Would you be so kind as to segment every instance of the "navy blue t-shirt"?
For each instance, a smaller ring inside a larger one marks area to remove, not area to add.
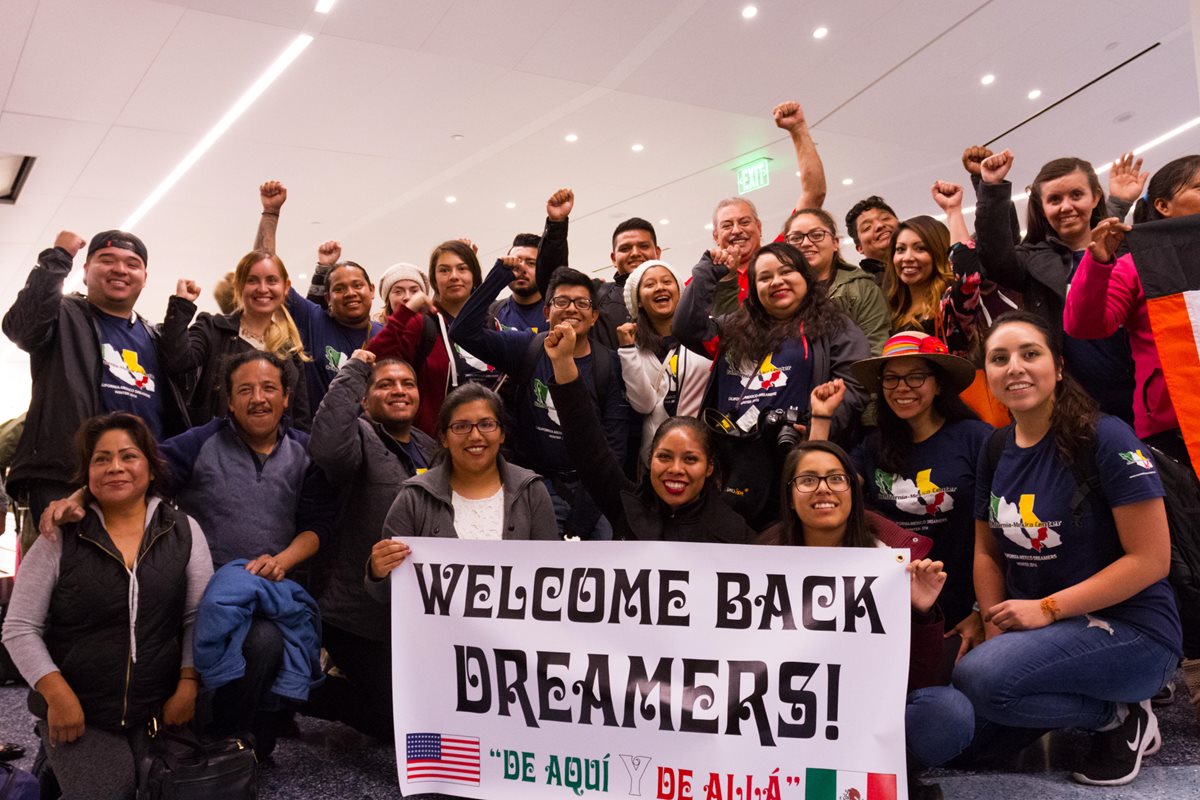
[[[300,333],[305,350],[312,360],[306,364],[305,372],[310,408],[316,409],[338,371],[356,349],[362,349],[370,338],[376,335],[383,327],[379,322],[371,321],[369,327],[350,328],[336,321],[327,311],[298,294],[294,289],[290,289],[287,298],[287,307]]]
[[[428,464],[424,454],[413,438],[410,438],[408,442],[396,441],[396,443],[399,447],[409,458],[413,466],[415,473],[419,474],[427,470]]]
[[[805,337],[788,337],[777,351],[748,369],[730,364],[728,356],[722,353],[716,361],[717,377],[717,408],[736,422],[753,407],[763,412],[774,408],[808,410],[813,368],[811,349]]]
[[[875,433],[855,449],[853,457],[857,470],[863,478],[867,502],[873,509],[906,529],[931,538],[934,542],[929,558],[945,562],[947,581],[938,601],[951,628],[971,613],[974,605],[973,568],[975,533],[974,503],[977,458],[991,435],[992,427],[978,419],[945,423],[934,435],[913,445],[906,465],[899,475],[880,468],[874,463],[880,447],[879,433]]]
[[[155,344],[142,322],[135,315],[131,318],[116,317],[95,309],[94,316],[99,326],[102,367],[100,387],[103,406],[107,412],[124,411],[133,413],[144,420],[156,439],[162,439],[162,404],[160,392],[169,390],[162,375],[161,386]]]
[[[1032,447],[1020,448],[1010,434],[991,481],[987,477],[987,448],[979,456],[975,517],[989,523],[1006,561],[1006,594],[1013,599],[1039,599],[1077,584],[1105,568],[1124,554],[1111,509],[1165,495],[1148,449],[1123,421],[1104,414],[1098,421],[1095,460],[1102,491],[1089,490],[1077,516],[1072,512],[1071,501],[1078,483],[1072,468],[1063,462],[1050,433]],[[1117,605],[1095,612],[1096,616],[1123,621],[1180,653],[1181,629],[1172,591],[1164,578]]]
[[[532,304],[524,305],[517,302],[515,298],[511,297],[501,303],[496,310],[495,318],[499,325],[501,330],[509,329],[530,331],[537,334],[548,329],[548,324],[544,314],[544,305],[540,300]]]

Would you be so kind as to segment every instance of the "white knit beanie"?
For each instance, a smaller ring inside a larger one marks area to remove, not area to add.
[[[418,284],[423,292],[428,293],[427,277],[418,267],[409,263],[401,262],[388,267],[379,280],[380,295],[383,299],[386,308],[388,294],[395,283],[400,280],[409,280]]]
[[[660,260],[649,260],[642,263],[631,272],[624,285],[624,301],[632,322],[636,322],[640,306],[639,299],[639,286],[642,279],[647,270],[654,267],[663,267],[674,274],[669,264]]]

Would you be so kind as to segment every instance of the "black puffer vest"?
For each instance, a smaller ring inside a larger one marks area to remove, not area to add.
[[[192,531],[185,514],[161,502],[152,515],[132,575],[94,510],[89,509],[84,519],[63,529],[59,578],[51,597],[44,640],[50,655],[78,698],[88,725],[114,732],[144,724],[175,691],[180,673],[183,620]],[[131,610],[136,620],[131,627]]]

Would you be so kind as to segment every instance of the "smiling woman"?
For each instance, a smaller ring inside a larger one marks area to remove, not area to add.
[[[255,350],[271,353],[283,361],[292,376],[291,385],[295,387],[290,398],[288,418],[293,426],[308,431],[313,415],[305,381],[299,379],[305,364],[311,360],[304,350],[300,334],[285,304],[290,285],[287,271],[280,257],[264,250],[252,250],[240,260],[234,272],[233,290],[237,310],[229,314],[200,313],[189,327],[201,289],[189,280],[179,280],[175,295],[170,298],[161,333],[161,353],[167,373],[176,376],[200,374],[188,408],[191,424],[200,425],[227,413],[230,401],[224,378],[225,363],[234,355]]]

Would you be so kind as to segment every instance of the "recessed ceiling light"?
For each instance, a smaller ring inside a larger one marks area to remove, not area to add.
[[[641,152],[644,150],[644,146],[639,143],[634,143],[631,148],[633,152]]]
[[[1039,98],[1042,93],[1040,89],[1033,89],[1028,93],[1027,97],[1031,100],[1035,100]]]
[[[337,0],[318,0],[315,9],[316,13],[328,14]]]
[[[445,200],[446,203],[451,204],[456,203],[457,199],[456,196],[451,195],[446,197]]]
[[[992,84],[995,80],[995,76],[989,73],[983,76],[980,80],[981,84],[986,86]]]
[[[669,219],[665,218],[659,220],[659,224],[662,225],[669,225],[670,223]]]
[[[454,141],[461,141],[465,138],[463,134],[453,134],[449,137]]]
[[[705,230],[712,231],[714,226],[711,222],[710,223],[706,223],[704,226]]]
[[[813,38],[818,39],[822,39],[827,36],[829,31],[826,27],[822,26],[815,29],[812,34]]]
[[[301,280],[306,280],[308,277],[307,273],[302,273],[298,275],[298,279]]]
[[[511,201],[507,202],[506,201],[505,207],[508,209],[513,209],[516,207],[516,203]]]
[[[757,15],[758,11],[757,7],[753,5],[746,5],[742,10],[742,15],[744,19],[752,19]]]
[[[574,133],[570,133],[565,136],[565,141],[572,143],[578,141],[578,135]]]
[[[847,177],[842,180],[842,184],[846,186],[849,186],[853,184],[853,178],[852,178]]]
[[[802,175],[800,171],[796,171],[795,175],[799,178],[803,176]]]

